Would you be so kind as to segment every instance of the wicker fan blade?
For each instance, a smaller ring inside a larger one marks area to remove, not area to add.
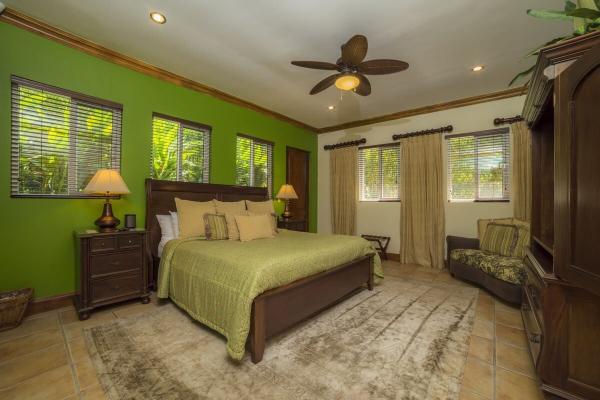
[[[408,63],[399,60],[387,59],[376,59],[363,62],[357,65],[357,71],[364,74],[379,75],[390,74],[398,72],[405,70],[409,67]]]
[[[368,48],[368,44],[366,36],[361,35],[355,35],[346,43],[341,47],[342,53],[341,59],[344,64],[349,65],[356,66],[363,61],[367,53]]]
[[[310,92],[311,96],[312,95],[316,94],[326,89],[335,83],[336,79],[338,78],[340,74],[335,74],[330,76],[329,76],[318,83],[314,86]]]
[[[368,96],[371,92],[371,85],[369,81],[364,75],[358,74],[356,75],[359,77],[360,83],[358,87],[356,87],[355,92],[360,95],[363,96]]]
[[[291,64],[301,67],[314,69],[325,70],[337,70],[338,66],[332,63],[316,61],[292,61]]]

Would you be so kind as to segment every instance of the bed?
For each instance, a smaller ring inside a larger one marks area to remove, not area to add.
[[[175,210],[175,197],[188,200],[203,201],[214,199],[225,201],[251,200],[260,201],[267,199],[267,190],[263,188],[150,180],[146,181],[147,204],[146,228],[149,232],[152,264],[151,282],[160,297],[168,297],[195,319],[225,336],[229,355],[234,359],[241,359],[248,345],[253,363],[262,361],[266,339],[273,336],[366,288],[373,290],[375,272],[381,277],[379,256],[369,243],[358,237],[331,235],[320,235],[282,230],[276,238],[248,242],[230,241],[211,241],[192,239],[174,240],[166,244],[160,259],[157,250],[161,235],[156,216]]]

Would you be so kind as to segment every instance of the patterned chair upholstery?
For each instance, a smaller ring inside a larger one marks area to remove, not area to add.
[[[478,220],[478,227],[479,238],[465,238],[453,236],[447,236],[447,256],[448,266],[452,275],[457,277],[480,285],[504,300],[513,303],[521,304],[521,287],[526,278],[525,267],[523,261],[526,246],[529,242],[529,224],[510,218],[498,220]],[[516,226],[518,234],[515,240],[514,248],[510,256],[504,256],[488,251],[484,251],[479,247],[488,225],[492,222],[496,224],[503,224]]]

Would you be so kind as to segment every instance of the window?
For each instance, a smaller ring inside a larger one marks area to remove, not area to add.
[[[210,127],[196,123],[154,113],[153,118],[152,145],[151,174],[153,179],[205,183],[209,183],[210,147]]]
[[[272,170],[273,162],[273,143],[259,139],[239,134],[237,137],[236,154],[236,184],[243,186],[267,187],[270,196],[272,192],[272,178],[273,174]]]
[[[122,106],[117,104],[20,78],[12,76],[11,98],[12,128],[11,163],[11,195],[17,197],[92,197],[82,192],[90,179],[99,168],[120,169],[120,151]]]
[[[400,177],[400,145],[396,143],[388,145],[371,146],[359,148],[358,153],[358,161],[360,201],[400,201],[399,187]]]
[[[507,201],[509,197],[509,171],[508,162],[510,154],[509,143],[509,128],[505,128],[472,134],[456,135],[447,137],[448,179],[448,200],[453,201],[469,200],[482,201]]]

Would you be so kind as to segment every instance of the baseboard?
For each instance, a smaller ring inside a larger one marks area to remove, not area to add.
[[[388,260],[400,262],[400,255],[397,253],[387,253]]]
[[[25,316],[29,316],[61,308],[67,307],[73,305],[74,293],[68,293],[36,299],[30,302],[28,306],[26,311]]]

